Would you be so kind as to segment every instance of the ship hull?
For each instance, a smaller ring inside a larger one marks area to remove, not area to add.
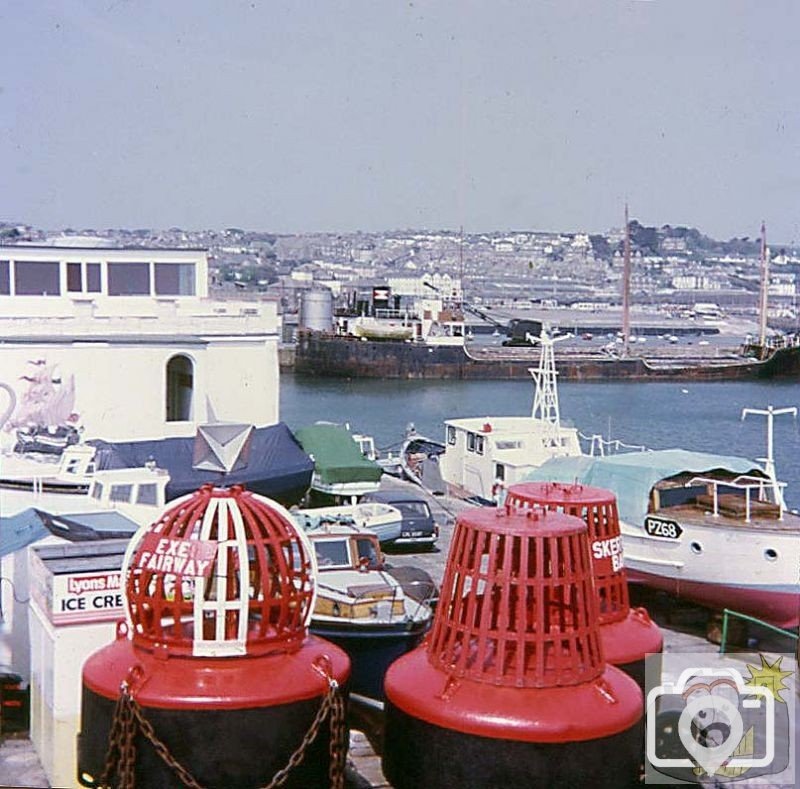
[[[482,379],[491,380],[530,379],[529,368],[538,366],[539,352],[537,347],[473,349],[460,346],[430,346],[422,343],[391,341],[374,341],[309,332],[299,334],[295,356],[295,370],[298,374],[321,377],[412,379]],[[800,346],[777,349],[765,360],[745,358],[726,360],[703,359],[680,361],[634,357],[624,359],[585,354],[572,357],[566,354],[557,359],[560,380],[576,381],[630,380],[635,381],[723,381],[800,376]]]
[[[797,590],[782,589],[765,585],[745,585],[714,583],[665,576],[635,570],[627,567],[628,582],[642,584],[703,605],[714,610],[728,609],[754,616],[782,628],[796,628],[800,623],[800,608]]]

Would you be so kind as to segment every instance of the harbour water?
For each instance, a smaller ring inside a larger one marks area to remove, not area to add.
[[[594,435],[652,449],[680,448],[761,459],[766,455],[767,435],[765,417],[752,415],[742,420],[742,408],[756,408],[800,406],[800,385],[790,381],[756,381],[723,383],[562,383],[559,387],[561,417],[564,424],[573,424],[586,436]],[[349,423],[354,431],[373,435],[378,449],[397,449],[408,424],[413,423],[419,433],[442,440],[444,434],[443,421],[448,418],[530,414],[533,397],[532,381],[452,381],[315,379],[286,374],[281,376],[280,417],[293,429],[321,420]],[[775,459],[779,478],[787,483],[787,506],[800,509],[800,423],[788,415],[775,418]]]

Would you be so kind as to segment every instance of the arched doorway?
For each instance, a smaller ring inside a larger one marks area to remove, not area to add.
[[[178,355],[173,357],[168,361],[166,371],[166,422],[187,421],[192,420],[193,384],[193,362],[188,356]]]

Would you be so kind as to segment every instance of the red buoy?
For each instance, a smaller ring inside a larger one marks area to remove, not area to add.
[[[506,507],[496,510],[477,508],[461,515],[457,522],[431,633],[425,645],[395,661],[386,675],[386,728],[383,771],[397,789],[417,787],[562,786],[620,787],[637,778],[641,755],[643,702],[641,691],[630,677],[603,660],[586,525],[579,519],[559,513],[532,510],[524,513]]]
[[[182,786],[190,779],[203,786],[262,786],[287,765],[310,729],[316,728],[317,736],[303,751],[302,762],[290,772],[284,787],[328,787],[333,773],[341,774],[347,743],[341,687],[349,675],[349,661],[342,649],[308,634],[307,625],[314,607],[316,566],[314,554],[304,534],[280,505],[237,487],[228,490],[206,487],[174,503],[155,524],[138,532],[131,541],[122,570],[128,622],[121,623],[116,641],[93,654],[83,666],[82,728],[78,748],[78,780],[84,785]]]
[[[647,654],[654,655],[662,652],[663,638],[659,628],[651,619],[644,608],[631,609],[625,569],[616,498],[611,491],[583,485],[545,482],[525,482],[509,487],[506,503],[510,506],[523,509],[541,507],[581,518],[587,524],[598,602],[601,636],[606,660],[630,674],[644,691]],[[656,660],[652,670],[659,671],[660,663]]]

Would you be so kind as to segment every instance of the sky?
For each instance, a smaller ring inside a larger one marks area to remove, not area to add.
[[[282,233],[422,228],[480,231],[519,229],[601,232],[622,223],[624,201],[643,224],[690,224],[719,239],[756,234],[763,218],[771,241],[800,243],[797,190],[800,185],[800,4],[793,0],[417,0],[4,0],[0,6],[0,219],[48,228],[244,228]]]

